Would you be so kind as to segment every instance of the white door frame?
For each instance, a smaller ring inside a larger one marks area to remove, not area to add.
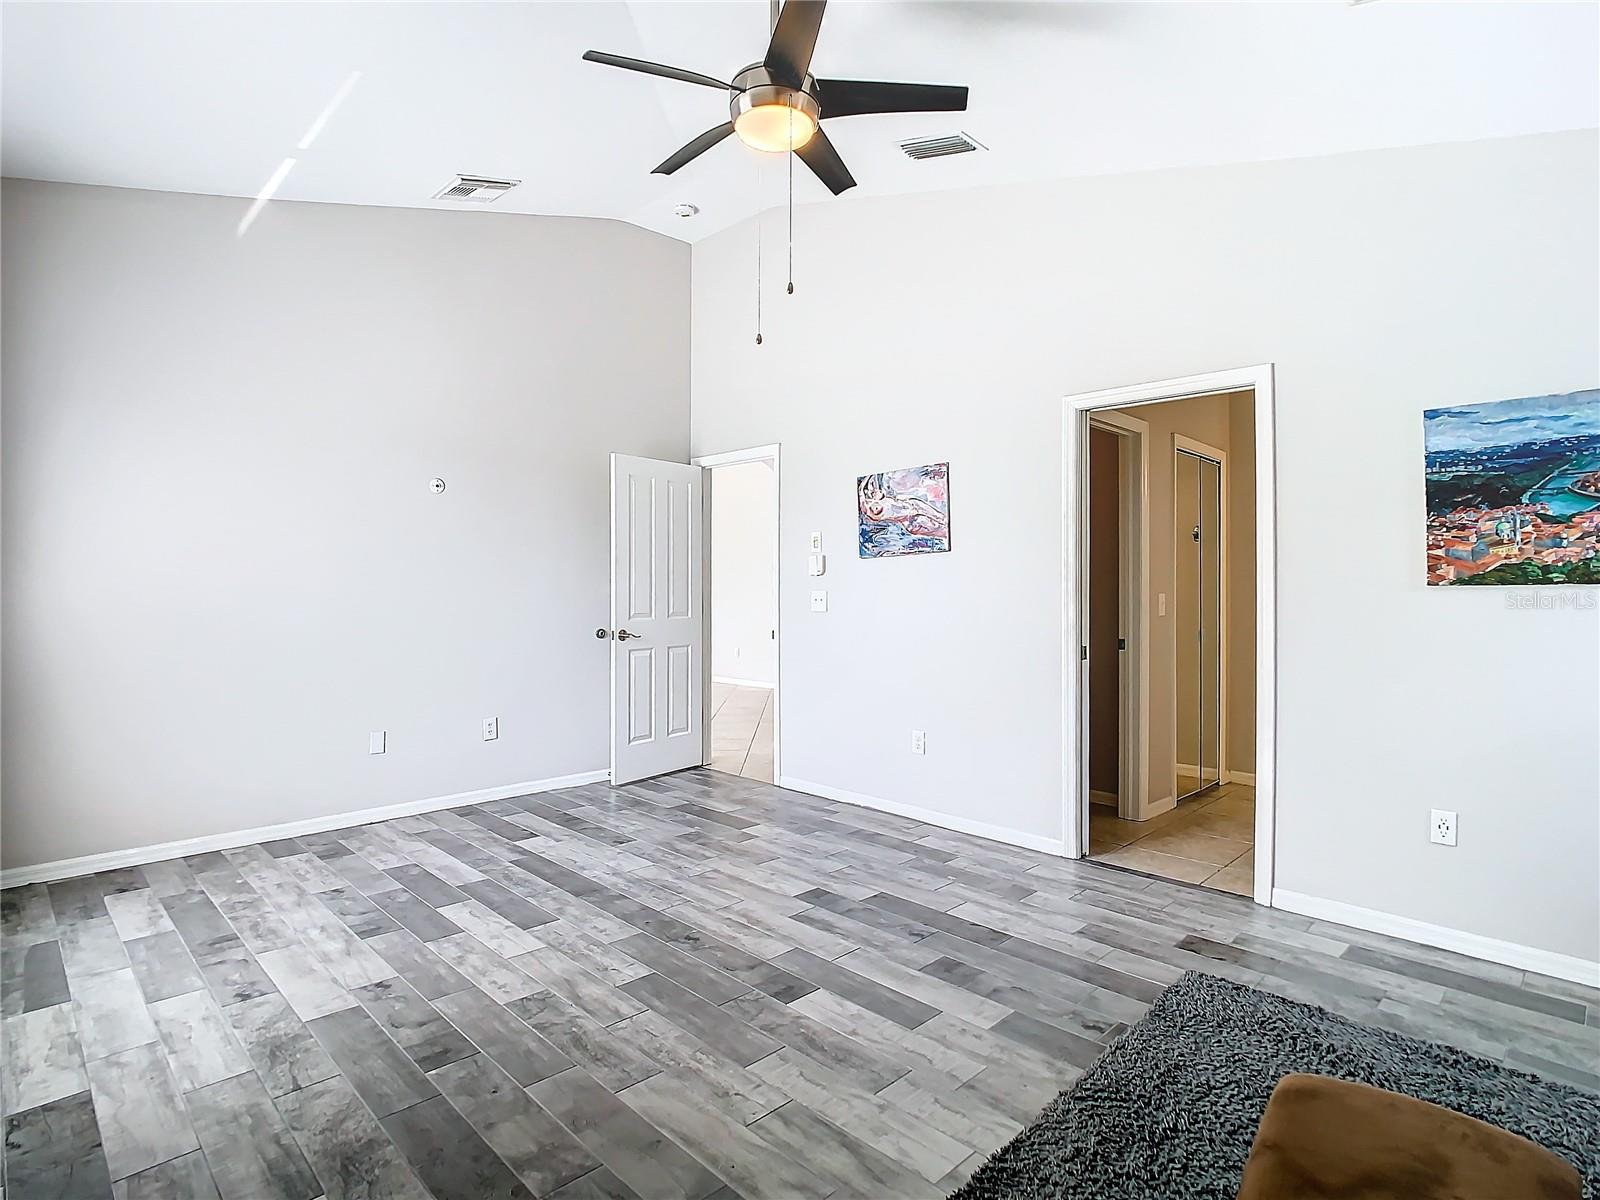
[[[751,462],[768,462],[772,465],[775,502],[774,545],[774,585],[775,607],[773,618],[777,644],[772,692],[774,781],[781,777],[781,696],[783,644],[781,625],[782,601],[782,541],[781,444],[775,443],[690,458],[691,464],[704,468],[703,513],[707,552],[702,556],[702,588],[707,600],[703,613],[704,627],[702,665],[702,698],[703,764],[711,762],[711,671],[712,649],[711,613],[711,562],[714,551],[711,538],[711,507],[716,468]]]
[[[1170,578],[1176,581],[1179,543],[1177,533],[1177,457],[1179,450],[1213,462],[1218,466],[1219,500],[1219,597],[1220,605],[1218,646],[1219,688],[1217,784],[1227,782],[1227,706],[1229,606],[1229,538],[1230,534],[1229,471],[1226,451],[1197,439],[1173,432],[1171,450],[1173,551]],[[1171,760],[1177,769],[1178,715],[1178,694],[1177,685],[1178,655],[1173,655],[1172,685],[1169,693],[1173,708],[1171,725],[1172,735]],[[1202,764],[1194,764],[1197,778],[1203,780]],[[1197,739],[1197,758],[1202,756]],[[1174,799],[1178,800],[1175,778]]]
[[[1256,772],[1254,900],[1270,907],[1274,861],[1276,721],[1275,417],[1274,366],[1269,363],[1068,396],[1064,401],[1063,442],[1063,793],[1062,832],[1065,855],[1082,858],[1088,849],[1088,808],[1085,687],[1087,680],[1081,656],[1087,617],[1084,595],[1084,518],[1088,416],[1090,412],[1249,389],[1254,392],[1256,540]]]
[[[1121,726],[1119,741],[1119,771],[1118,816],[1127,819],[1144,819],[1149,803],[1149,733],[1144,700],[1149,694],[1149,623],[1148,600],[1149,556],[1149,423],[1114,411],[1091,413],[1088,424],[1118,437],[1120,470],[1119,501],[1122,533],[1119,558],[1119,632],[1130,643],[1119,663]],[[1087,572],[1083,572],[1081,601],[1087,613]],[[1086,523],[1085,536],[1092,534]]]

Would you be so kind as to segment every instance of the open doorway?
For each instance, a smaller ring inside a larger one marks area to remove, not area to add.
[[[1107,864],[1268,901],[1271,864],[1271,512],[1269,368],[1252,369],[1074,398],[1069,431],[1069,487],[1080,501],[1069,509],[1069,592],[1078,602],[1068,620],[1079,630],[1079,670],[1067,701],[1069,721],[1076,723],[1081,767],[1068,782],[1079,818],[1077,852]]]
[[[770,783],[776,779],[778,736],[778,448],[762,447],[694,460],[705,469],[707,500],[708,596],[706,766],[729,774]]]

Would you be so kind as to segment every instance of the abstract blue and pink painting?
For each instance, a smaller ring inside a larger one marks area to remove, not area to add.
[[[944,552],[950,550],[948,463],[936,463],[910,468],[880,472],[858,477],[859,551],[860,558],[878,558]]]

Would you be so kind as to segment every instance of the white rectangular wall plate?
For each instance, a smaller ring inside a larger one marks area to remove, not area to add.
[[[1449,846],[1457,846],[1457,813],[1449,810],[1430,810],[1430,843]]]
[[[376,755],[386,753],[386,731],[379,730],[369,732],[369,754]]]
[[[488,717],[483,719],[482,728],[482,737],[484,741],[489,741],[496,740],[499,734],[497,717]]]
[[[925,755],[926,751],[926,732],[922,730],[911,730],[911,747],[912,753],[920,755]]]
[[[818,613],[828,612],[828,593],[824,590],[815,590],[810,593],[810,611]]]
[[[808,556],[808,574],[813,577],[819,577],[825,574],[825,555],[818,553],[813,553]]]
[[[811,533],[809,539],[809,550],[813,553],[822,551],[822,534],[819,530]]]

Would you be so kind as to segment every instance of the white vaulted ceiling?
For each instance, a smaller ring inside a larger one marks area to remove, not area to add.
[[[669,179],[649,172],[675,148],[728,116],[721,93],[581,62],[590,47],[728,77],[764,53],[769,9],[763,0],[722,3],[436,4],[5,4],[2,168],[8,176],[241,197],[241,210],[288,157],[296,160],[276,195],[284,199],[411,207],[449,207],[429,198],[457,172],[509,176],[524,181],[488,211],[611,217],[691,241],[782,200],[785,159],[760,155],[729,139]],[[835,200],[797,162],[794,183],[801,203],[852,203],[857,197],[1504,136],[1600,126],[1600,21],[1593,3],[1413,4],[1395,0],[1216,4],[1008,3],[1003,0],[834,0],[824,22],[812,69],[821,76],[969,84],[969,112],[844,118],[826,127],[861,186]],[[920,164],[902,156],[900,139],[966,130],[989,150]],[[360,78],[307,149],[298,148],[318,115],[357,71]],[[702,209],[689,221],[671,215],[684,200]]]

